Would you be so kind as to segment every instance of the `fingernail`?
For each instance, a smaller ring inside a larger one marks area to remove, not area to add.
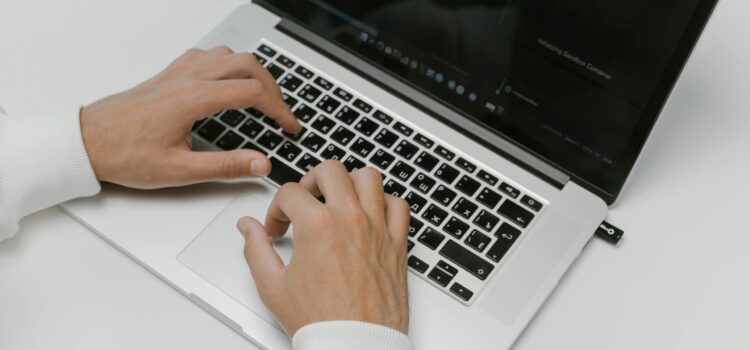
[[[248,218],[241,218],[237,223],[237,228],[239,232],[243,237],[245,236],[245,232],[249,230],[250,223]]]
[[[269,170],[266,164],[267,163],[265,159],[255,159],[251,161],[250,168],[251,173],[256,176],[267,176],[269,172]]]

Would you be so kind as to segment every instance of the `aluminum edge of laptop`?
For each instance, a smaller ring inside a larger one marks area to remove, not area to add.
[[[199,42],[197,47],[208,48],[227,44],[236,51],[250,51],[265,40],[304,60],[305,64],[333,77],[343,85],[387,108],[391,112],[422,128],[438,139],[462,151],[487,167],[525,186],[523,190],[547,201],[546,209],[505,260],[476,301],[466,307],[409,272],[411,315],[410,335],[419,349],[505,349],[512,346],[590,239],[596,227],[606,215],[607,206],[600,198],[569,180],[562,189],[548,183],[386,91],[275,28],[282,18],[257,5],[249,4],[241,6]],[[232,184],[211,184],[182,189],[141,192],[106,185],[100,195],[63,204],[63,209],[97,234],[256,345],[270,349],[291,349],[291,344],[279,327],[260,316],[263,311],[250,309],[178,261],[177,257],[237,195],[238,190],[254,193],[265,202],[269,202],[276,187],[264,179]],[[217,149],[196,139],[197,149]]]

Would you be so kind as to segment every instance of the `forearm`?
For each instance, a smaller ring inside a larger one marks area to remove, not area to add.
[[[0,114],[0,241],[12,236],[18,230],[18,221],[25,216],[32,213],[78,197],[94,195],[100,190],[100,186],[92,169],[81,137],[79,115],[79,108],[75,106],[52,117],[23,120],[13,119]]]

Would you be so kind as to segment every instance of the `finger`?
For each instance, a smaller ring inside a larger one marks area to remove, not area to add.
[[[245,238],[244,255],[261,297],[265,301],[267,297],[274,294],[280,284],[281,279],[285,270],[285,266],[282,260],[274,248],[270,237],[266,232],[264,228],[256,219],[249,217],[244,217],[239,220],[236,226]]]
[[[315,197],[324,196],[327,205],[332,205],[341,208],[353,208],[359,205],[359,200],[350,175],[341,162],[337,161],[328,160],[309,171],[298,183],[308,190]]]
[[[379,223],[384,222],[385,217],[384,202],[384,193],[382,176],[377,170],[367,167],[354,171],[351,175],[352,182],[362,207],[370,219],[374,223]]]
[[[195,77],[206,80],[244,79],[249,78],[260,80],[264,88],[260,97],[251,106],[261,111],[277,122],[286,132],[295,133],[300,131],[299,124],[287,105],[283,100],[281,91],[275,79],[258,61],[255,56],[249,53],[236,53],[238,54],[225,55],[204,63],[195,68]]]
[[[205,86],[196,97],[193,107],[199,111],[192,113],[198,119],[224,109],[242,109],[253,107],[259,110],[273,119],[286,131],[292,134],[298,133],[302,127],[282,98],[280,93],[273,92],[278,89],[275,82],[268,83],[261,79],[253,78],[249,79],[239,79],[219,80],[207,82]]]
[[[288,229],[290,224],[296,221],[301,222],[306,220],[315,209],[323,206],[307,189],[300,185],[295,183],[287,183],[278,190],[268,209],[265,224],[266,229],[269,235],[273,237],[280,237],[284,235]]]
[[[225,45],[220,45],[206,51],[203,55],[204,58],[211,59],[219,57],[227,56],[235,53],[232,49]]]
[[[386,226],[390,235],[397,247],[406,246],[410,221],[410,213],[408,203],[403,199],[389,195],[384,195],[385,211],[385,216]]]
[[[271,170],[271,164],[267,157],[258,151],[245,149],[222,152],[203,152],[179,151],[171,158],[173,163],[173,170],[178,178],[180,184],[191,184],[212,181],[251,177],[260,177],[267,176]]]

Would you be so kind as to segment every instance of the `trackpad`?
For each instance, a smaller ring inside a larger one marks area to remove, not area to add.
[[[271,200],[270,196],[262,193],[258,194],[241,194],[231,202],[188,246],[178,257],[179,261],[218,288],[272,324],[276,324],[274,317],[261,301],[243,254],[244,240],[241,234],[236,228],[236,221],[243,216],[251,216],[263,222],[266,215],[267,208]],[[292,253],[291,233],[275,242],[275,248],[286,264],[288,263]]]

